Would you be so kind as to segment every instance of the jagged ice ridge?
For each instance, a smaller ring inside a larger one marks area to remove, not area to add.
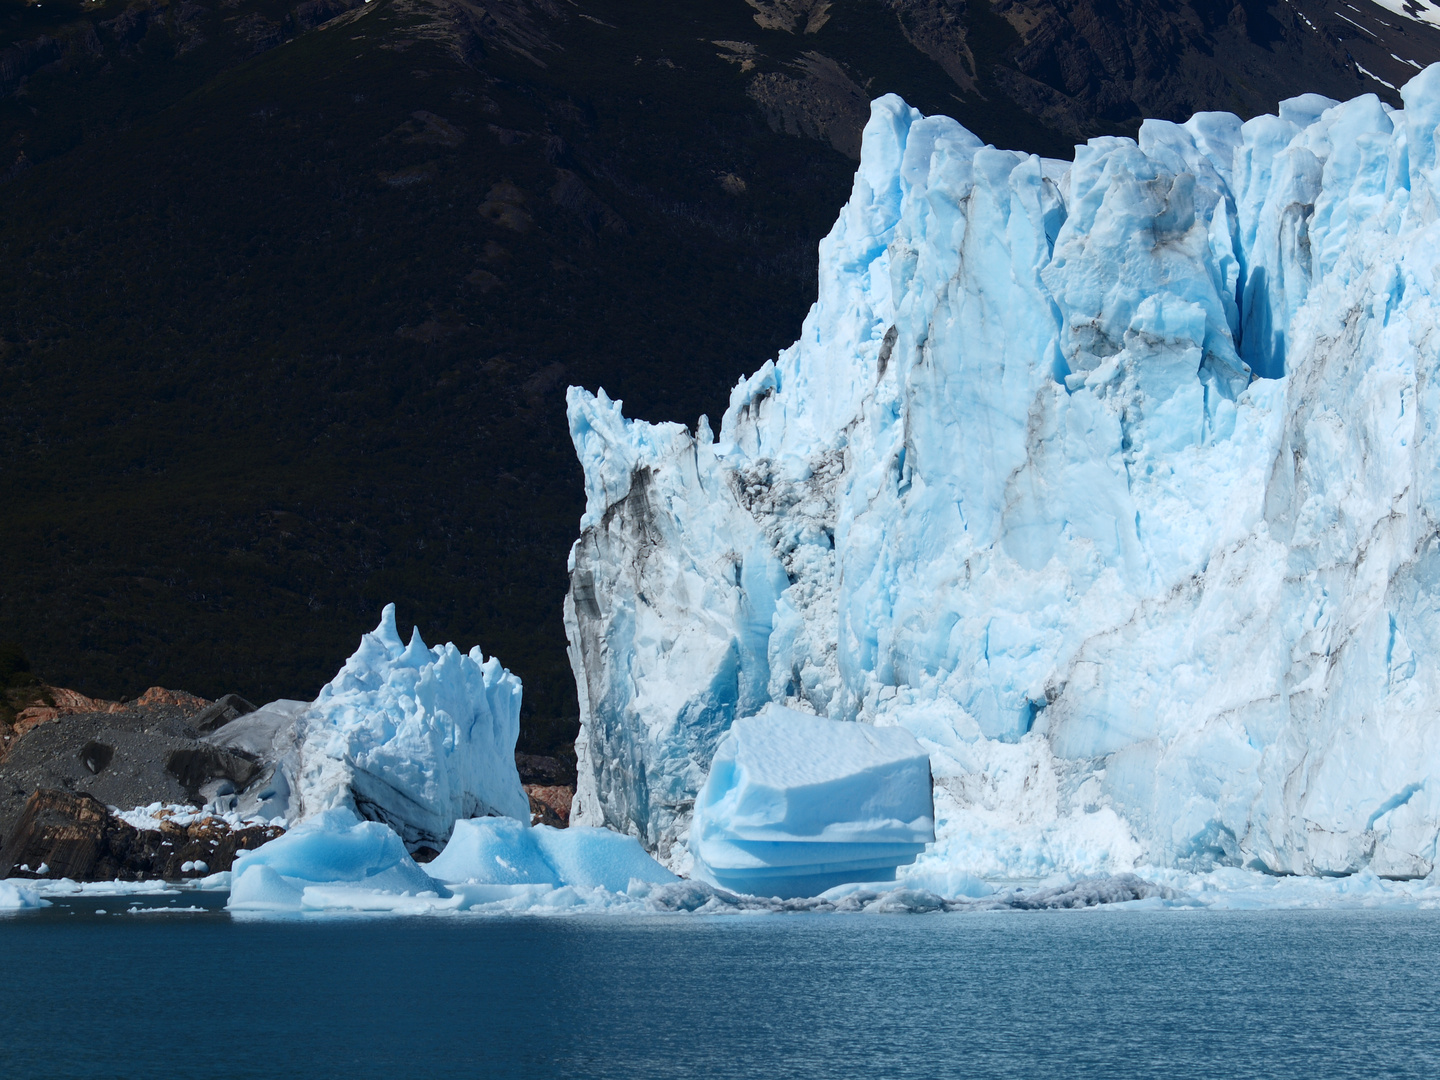
[[[521,681],[492,657],[487,660],[476,646],[466,655],[450,643],[429,649],[415,628],[408,646],[398,636],[393,605],[386,605],[378,629],[363,636],[361,646],[311,704],[306,720],[299,788],[306,815],[338,805],[358,810],[363,817],[386,822],[409,844],[447,840],[455,820],[500,814],[529,821],[529,805],[514,764],[522,690]]]
[[[1247,123],[1222,112],[1142,125],[1138,139],[1092,139],[1070,164],[988,147],[950,118],[922,116],[893,95],[874,102],[851,197],[820,249],[820,293],[796,343],[735,387],[719,430],[626,420],[617,401],[571,388],[570,431],[585,472],[587,507],[572,555],[566,622],[582,708],[576,822],[630,831],[669,866],[685,872],[692,807],[722,734],[769,702],[834,718],[909,729],[931,754],[939,840],[900,880],[941,893],[962,875],[1120,874],[1137,865],[1421,877],[1435,869],[1440,763],[1440,458],[1437,454],[1440,67],[1406,85],[1403,112],[1367,95],[1342,104],[1307,94]]]
[[[228,723],[206,738],[219,749],[239,751],[264,765],[263,771],[242,792],[216,792],[211,807],[249,817],[282,818],[294,824],[336,808],[390,826],[408,847],[443,848],[457,819],[497,815],[529,821],[529,805],[514,763],[522,693],[521,680],[475,646],[466,654],[450,643],[430,649],[415,628],[408,646],[397,633],[394,605],[386,605],[376,629],[363,635],[359,647],[313,702],[278,701]]]

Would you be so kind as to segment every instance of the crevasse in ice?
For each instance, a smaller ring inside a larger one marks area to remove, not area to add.
[[[632,832],[672,868],[687,870],[691,811],[723,734],[770,702],[836,719],[906,727],[931,754],[939,842],[906,874],[1111,872],[1137,865],[1245,865],[1277,872],[1422,876],[1433,870],[1440,809],[1440,512],[1437,162],[1440,68],[1429,68],[1404,88],[1404,112],[1369,95],[1341,104],[1310,94],[1247,122],[1214,112],[1079,146],[1073,165],[986,146],[951,119],[921,116],[893,95],[874,102],[851,198],[821,246],[819,295],[796,343],[736,386],[719,429],[629,421],[607,396],[571,389],[568,414],[588,493],[565,612],[582,711],[576,820]]]

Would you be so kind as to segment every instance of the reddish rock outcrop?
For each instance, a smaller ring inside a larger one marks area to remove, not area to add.
[[[522,786],[528,796],[533,824],[544,824],[559,828],[567,827],[575,792],[577,775],[572,747],[566,746],[555,756],[516,752],[515,759]]]
[[[210,704],[208,700],[184,691],[170,690],[157,685],[148,689],[136,699],[118,707],[124,709],[165,705],[173,706],[189,713],[197,713]]]
[[[559,828],[567,828],[574,795],[574,787],[556,785],[550,786],[534,784],[523,785],[530,802],[532,824],[544,824]]]

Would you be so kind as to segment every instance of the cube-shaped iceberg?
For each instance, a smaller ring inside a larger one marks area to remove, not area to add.
[[[771,704],[755,716],[736,720],[718,744],[709,773],[697,797],[689,840],[697,875],[733,891],[769,896],[810,896],[847,881],[894,881],[897,866],[911,863],[935,837],[929,756],[909,732],[899,727],[878,728],[864,723],[834,721]]]

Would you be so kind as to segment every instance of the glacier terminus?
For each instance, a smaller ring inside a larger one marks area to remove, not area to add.
[[[946,116],[924,117],[893,95],[874,101],[851,197],[820,249],[819,293],[797,342],[736,386],[718,428],[629,420],[604,392],[568,391],[569,427],[584,470],[587,501],[564,613],[582,708],[576,822],[628,832],[677,873],[697,870],[691,821],[714,756],[734,724],[769,707],[909,732],[930,756],[936,840],[898,879],[947,894],[947,881],[1124,873],[1136,867],[1419,878],[1433,873],[1440,820],[1440,257],[1440,66],[1405,86],[1403,112],[1369,94],[1344,103],[1306,94],[1252,120],[1205,112],[1182,124],[1146,120],[1136,139],[1094,138],[1068,163],[990,147]]]

